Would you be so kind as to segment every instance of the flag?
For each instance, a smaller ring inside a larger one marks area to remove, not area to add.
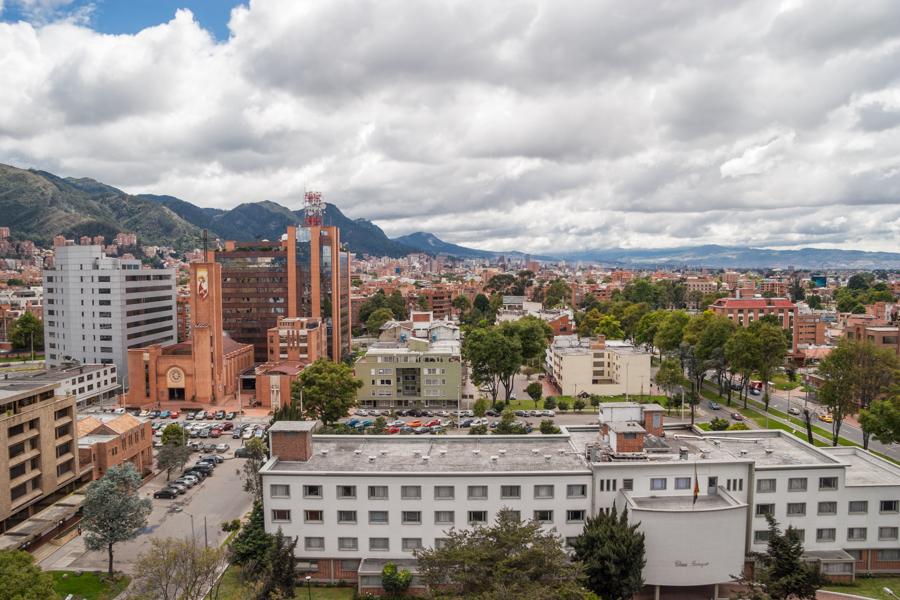
[[[694,472],[694,481],[693,494],[692,507],[696,502],[700,492],[699,486],[699,482],[696,462],[694,465],[695,474]]]

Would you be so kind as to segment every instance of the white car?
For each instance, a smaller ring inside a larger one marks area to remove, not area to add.
[[[139,414],[140,417],[148,417],[150,413],[151,412],[147,409],[143,409]]]
[[[246,427],[242,434],[242,439],[247,440],[251,439],[254,435],[254,428],[250,427]]]

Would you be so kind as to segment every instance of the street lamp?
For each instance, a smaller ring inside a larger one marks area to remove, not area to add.
[[[305,578],[305,580],[308,592],[308,599],[311,600],[311,576],[307,575]]]

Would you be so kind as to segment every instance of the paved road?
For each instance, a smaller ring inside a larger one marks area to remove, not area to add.
[[[227,459],[216,468],[213,476],[207,478],[176,500],[152,499],[153,492],[165,486],[165,473],[160,474],[141,488],[142,496],[150,498],[153,504],[153,510],[148,519],[148,527],[134,540],[114,546],[116,570],[130,573],[139,554],[149,548],[151,538],[194,536],[199,543],[203,543],[207,538],[210,545],[220,545],[228,535],[221,530],[220,523],[241,517],[251,509],[251,497],[242,491],[239,471],[245,460],[233,458],[233,450],[222,455]],[[81,570],[105,570],[107,566],[106,552],[89,552],[85,550],[83,538],[78,536],[39,562],[40,566],[46,570],[76,569]],[[217,442],[223,441],[233,448],[240,446],[240,441],[221,438]],[[207,526],[204,531],[204,518]]]

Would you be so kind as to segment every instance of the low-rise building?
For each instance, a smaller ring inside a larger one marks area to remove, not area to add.
[[[117,367],[113,364],[97,364],[77,365],[66,365],[33,371],[15,372],[5,374],[6,379],[31,383],[36,385],[44,383],[58,384],[57,395],[71,395],[75,398],[77,409],[83,409],[90,406],[106,404],[110,405],[116,402],[121,389],[118,379]]]
[[[152,453],[153,433],[151,422],[126,413],[113,415],[105,414],[93,414],[79,417],[77,423],[79,463],[81,475],[90,470],[92,479],[100,479],[110,467],[131,463],[140,475],[146,475],[152,470],[153,458]]]
[[[647,393],[651,383],[651,353],[622,341],[606,340],[601,336],[597,338],[580,338],[576,335],[556,336],[546,350],[545,359],[545,370],[562,395],[594,394],[604,396],[613,396],[627,394],[633,395]]]

